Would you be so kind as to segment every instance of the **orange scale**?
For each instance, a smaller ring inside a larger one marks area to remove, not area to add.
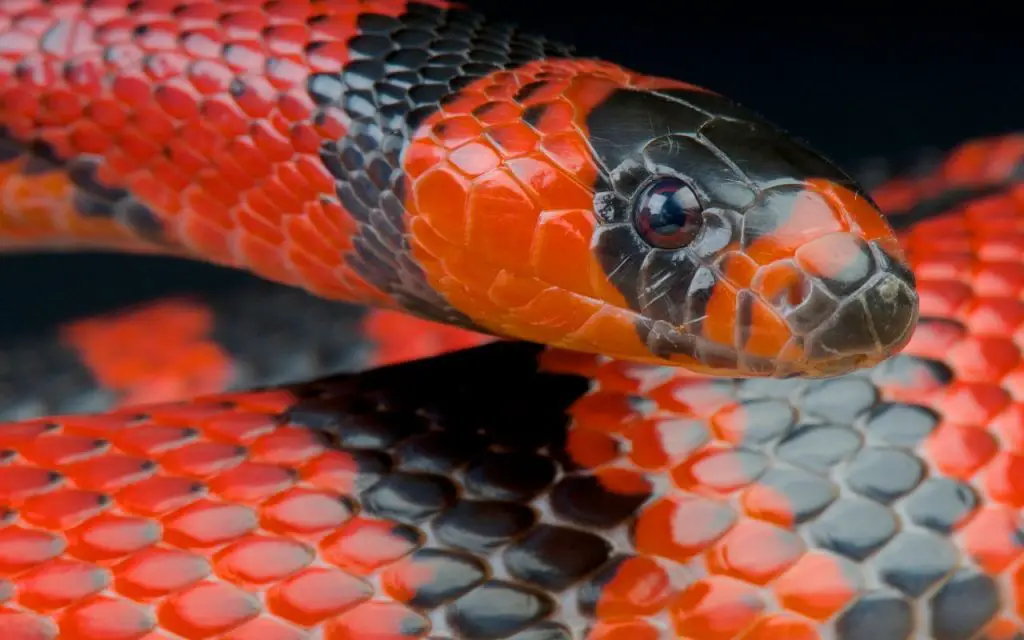
[[[430,132],[433,138],[443,147],[450,150],[477,139],[483,131],[483,126],[471,115],[454,115],[441,119],[433,125]],[[414,139],[411,146],[417,146],[418,140]]]
[[[970,281],[972,270],[974,264],[974,257],[967,252],[961,255],[942,253],[926,256],[911,255],[911,262],[914,273],[919,283],[950,281]]]
[[[121,102],[123,106],[134,108],[145,105],[151,98],[152,83],[148,78],[128,73],[115,76],[112,82],[110,89],[114,97]]]
[[[247,162],[251,163],[252,159],[260,157],[258,153],[254,153],[248,149],[244,138],[233,140],[228,149],[210,159],[213,168],[196,174],[193,178],[194,183],[206,188],[215,180],[224,184],[220,187],[214,188],[223,190],[229,188],[235,192],[236,198],[230,203],[224,202],[229,206],[237,206],[237,195],[263,185],[257,180],[261,174],[253,174],[250,168],[245,166]],[[211,191],[222,200],[221,191]]]
[[[631,347],[637,343],[633,327],[622,322],[622,318],[612,313],[601,313],[609,308],[603,303],[561,289],[545,288],[524,305],[515,309],[514,315],[505,321],[521,330],[524,339],[547,344],[554,344],[600,352],[596,345],[605,344],[611,349],[617,341]],[[498,279],[492,291],[496,298],[507,289],[497,289],[501,285],[509,286],[510,279]]]
[[[69,141],[77,153],[102,154],[114,143],[112,137],[90,121],[80,120],[74,124],[71,130]]]
[[[308,31],[305,24],[286,24],[277,24],[266,29],[262,33],[265,45],[271,55],[295,57],[303,53],[305,46],[308,42]],[[287,16],[282,14],[281,10],[275,10],[275,18],[289,18],[293,19],[300,16],[295,15]],[[303,7],[295,7],[301,11]]]
[[[741,445],[748,441],[748,431],[751,425],[756,423],[756,418],[757,405],[734,404],[736,405],[727,405],[713,415],[710,420],[710,426],[715,437],[724,442],[737,446]],[[795,422],[797,418],[795,410],[792,410],[792,422]]]
[[[288,90],[305,80],[308,76],[308,69],[305,64],[285,58],[274,58],[272,63],[267,65],[265,71],[267,77],[279,90]]]
[[[6,423],[0,431],[0,447],[7,449],[19,449],[45,433],[54,431],[51,420],[39,420],[16,423]],[[0,482],[0,487],[5,486]]]
[[[911,355],[943,361],[948,351],[968,335],[966,328],[958,324],[945,322],[938,323],[924,321],[919,324],[903,353]]]
[[[117,140],[120,150],[133,160],[136,169],[140,165],[151,161],[162,153],[161,145],[150,137],[147,132],[137,125],[129,124],[120,129],[117,135]]]
[[[541,147],[545,155],[571,175],[580,176],[595,176],[597,169],[584,137],[575,131],[561,132],[554,132],[546,132],[541,141]]]
[[[283,465],[298,465],[318,455],[326,449],[322,441],[312,430],[302,427],[284,425],[260,436],[248,446],[249,459],[255,462],[262,462]]]
[[[215,22],[217,16],[210,16],[211,20],[201,20],[190,21],[187,14],[201,8],[217,10],[215,6],[193,5],[184,5],[184,9],[176,13],[179,18],[183,19],[182,26],[189,28],[188,32],[183,32],[179,40],[181,49],[191,59],[213,59],[222,57],[223,43],[219,37],[217,31],[206,24],[208,22]]]
[[[280,222],[280,212],[274,208],[260,191],[253,191],[247,194],[246,202],[236,209],[236,218],[242,240],[250,238],[278,247],[283,244],[285,240],[284,234],[278,223]]]
[[[780,604],[786,609],[818,621],[826,621],[849,604],[864,588],[862,579],[856,565],[845,559],[815,550],[807,553],[801,557],[792,568],[776,580],[774,590]]]
[[[43,97],[40,105],[44,111],[40,118],[40,124],[66,125],[71,124],[82,116],[83,103],[77,94],[65,88],[58,87]]]
[[[175,137],[176,127],[174,122],[159,105],[154,102],[135,109],[132,113],[131,118],[132,124],[147,136],[151,141],[163,144]]]
[[[501,159],[497,152],[488,144],[477,141],[473,141],[459,147],[449,153],[447,159],[449,163],[463,174],[471,178],[476,178],[496,169],[501,165]]]
[[[946,361],[956,373],[958,379],[967,382],[996,382],[1021,363],[1021,352],[1011,339],[999,337],[987,337],[972,335],[953,347],[947,355]]]
[[[136,34],[135,42],[143,51],[153,54],[176,49],[178,42],[178,36],[175,22],[163,20],[152,20],[147,23],[147,29],[144,33]]]
[[[273,118],[279,124],[280,132],[263,121],[256,121],[249,126],[249,132],[258,149],[264,153],[268,159],[274,162],[284,162],[292,160],[296,152],[287,134],[291,129],[292,125],[286,118]]]
[[[158,457],[158,462],[164,469],[172,474],[199,479],[211,476],[241,464],[246,458],[246,448],[231,444],[203,441],[198,441],[169,451]]]
[[[620,452],[619,441],[603,432],[582,428],[576,428],[569,431],[565,448],[573,463],[585,468],[594,468],[611,462],[618,458]]]
[[[1024,456],[1007,452],[999,452],[986,466],[983,484],[986,496],[996,502],[1020,508],[1024,506]]]
[[[105,511],[110,505],[109,497],[96,492],[62,488],[49,492],[28,497],[19,508],[20,517],[27,523],[52,530],[65,530]]]
[[[803,555],[805,546],[800,537],[793,532],[760,520],[743,519],[706,553],[709,571],[713,573],[727,575],[745,582],[762,586],[766,585],[795,564]]]
[[[161,537],[161,530],[157,523],[147,519],[113,514],[100,514],[66,533],[69,554],[80,559],[93,562],[109,562],[144,549],[158,542]]]
[[[72,462],[84,460],[94,456],[98,456],[108,451],[110,446],[107,441],[89,437],[63,434],[48,434],[24,444],[19,449],[20,456],[26,460],[43,467],[53,469]]]
[[[373,589],[368,583],[336,569],[313,567],[288,578],[273,587],[267,593],[266,598],[268,609],[277,615],[295,624],[306,626],[316,625],[341,614],[368,600],[373,594]]]
[[[315,201],[321,194],[313,190],[305,175],[299,171],[298,165],[293,161],[292,162],[278,163],[274,165],[273,172],[274,178],[279,185],[288,192],[291,197],[302,199],[296,211],[304,209],[311,200]],[[315,142],[315,148],[319,145]]]
[[[635,544],[637,551],[682,563],[707,550],[737,523],[737,515],[728,504],[701,497],[678,493],[657,500],[646,507],[637,518],[634,531]]]
[[[65,552],[67,544],[64,538],[54,533],[37,529],[24,528],[17,525],[13,525],[0,528],[0,575],[8,577],[18,574],[32,567],[39,565],[56,558]]]
[[[598,391],[580,398],[570,407],[569,412],[576,422],[577,427],[591,429],[607,433],[621,433],[642,417],[635,405],[635,399],[627,394]]]
[[[642,556],[626,558],[615,570],[613,577],[603,585],[596,605],[595,616],[598,621],[637,618],[654,616],[663,610],[677,592],[666,570],[653,559]]]
[[[204,487],[193,480],[180,477],[170,477],[158,475],[130,485],[115,495],[118,506],[126,512],[149,517],[161,516],[194,503],[201,498]]]
[[[299,173],[308,185],[308,188],[313,190],[320,194],[330,193],[336,186],[333,178],[324,165],[316,158],[306,155],[302,155],[294,159],[294,167]],[[325,209],[330,201],[322,198],[318,200]]]
[[[679,595],[669,609],[675,630],[681,636],[706,640],[730,640],[738,637],[755,622],[766,608],[766,604],[755,588],[738,581],[720,577],[712,577],[695,582]]]
[[[244,588],[272,584],[292,575],[309,566],[316,558],[314,550],[295,540],[284,538],[275,538],[259,535],[251,535],[234,542],[217,552],[212,559],[215,572],[221,577]]]
[[[986,505],[977,510],[958,530],[958,545],[966,556],[979,566],[987,575],[996,576],[1010,568],[1021,556],[1024,549],[1020,539],[1020,513],[1018,508],[1004,505]]]
[[[507,169],[499,169],[477,178],[470,187],[466,210],[467,211],[465,245],[472,248],[472,254],[487,256],[487,260],[518,272],[527,271],[530,251],[540,214],[536,205]]]
[[[1024,454],[1024,405],[1019,402],[1024,391],[1024,371],[1018,371],[1013,382],[1008,385],[1005,378],[1003,382],[1004,388],[1009,388],[1012,392],[1017,391],[1014,395],[1016,401],[986,425],[986,430],[997,437],[1002,451],[1018,454]]]
[[[307,61],[313,72],[333,72],[343,67],[348,58],[348,43],[343,41],[328,41],[320,41],[316,47],[310,47],[307,53]]]
[[[935,409],[943,415],[944,421],[955,424],[966,425],[984,425],[1009,405],[1011,401],[1010,395],[995,382],[955,382],[950,385],[942,396],[936,400]]]
[[[630,460],[639,467],[650,470],[660,470],[683,463],[709,442],[709,433],[702,423],[693,420],[677,419],[674,415],[661,418],[653,418],[641,420],[629,429],[626,434],[630,443],[629,452]]]
[[[202,557],[186,551],[156,547],[151,547],[133,554],[127,559],[111,568],[114,575],[113,586],[117,593],[137,601],[146,601],[160,599],[195,584],[211,575],[212,568],[208,561]]]
[[[653,368],[643,363],[639,363],[626,360],[611,360],[604,363],[595,376],[601,388],[613,391],[636,394],[643,394],[661,380],[667,369]]]
[[[474,292],[493,290],[501,285],[503,281],[503,271],[491,263],[478,261],[473,257],[463,253],[455,253],[443,260],[443,266],[447,277]],[[495,294],[490,301],[494,302],[502,302],[499,296]]]
[[[401,640],[422,637],[430,631],[431,625],[429,620],[418,613],[397,603],[371,601],[363,604],[330,620],[325,624],[324,633],[329,640],[361,640],[372,638],[383,640]]]
[[[239,194],[234,186],[222,176],[222,171],[227,171],[227,175],[231,175],[230,170],[217,166],[197,173],[194,179],[194,187],[203,191],[221,206],[229,209],[237,206]]]
[[[391,564],[413,552],[422,544],[422,534],[414,529],[384,521],[370,520],[357,517],[351,520],[319,542],[321,557],[327,562],[353,575],[362,576],[368,575],[383,567]]]
[[[537,278],[554,286],[583,295],[597,296],[591,282],[600,269],[594,259],[590,245],[594,229],[594,221],[590,214],[583,210],[562,210],[542,213],[539,219],[530,259],[533,272]]]
[[[925,443],[923,451],[931,463],[945,475],[962,480],[968,480],[994,457],[999,449],[999,444],[991,434],[976,427],[942,424],[933,432]]]
[[[147,635],[156,628],[156,618],[148,608],[125,600],[106,596],[96,596],[77,603],[63,612],[60,618],[61,637],[72,638],[76,640],[137,640],[152,637]]]
[[[437,168],[416,178],[412,185],[418,214],[411,229],[414,236],[420,238],[422,226],[421,219],[429,226],[430,231],[446,242],[462,247],[465,243],[468,212],[466,206],[472,187],[468,179],[453,171],[441,163]],[[444,256],[450,252],[446,250],[441,253],[432,251],[435,255]],[[411,149],[417,149],[424,145],[413,144]],[[410,158],[407,163],[416,161]]]
[[[1019,623],[1014,620],[1001,616],[993,619],[982,631],[983,637],[989,640],[1014,640],[1019,637],[1020,628]],[[1018,594],[1015,601],[1021,603],[1020,586],[1020,582],[1015,581],[1014,589]],[[1021,605],[1018,605],[1018,616],[1021,609]]]
[[[1024,322],[1024,301],[1015,298],[1001,297],[976,297],[964,314],[964,322],[971,333],[980,336],[1002,337],[1012,335]]]
[[[158,610],[159,621],[162,627],[171,632],[190,640],[218,636],[231,631],[259,615],[262,609],[260,602],[256,597],[226,583],[200,582],[181,592],[173,594],[161,603]]]
[[[512,273],[506,270],[487,265],[490,270],[490,288],[487,292],[490,301],[504,308],[503,312],[507,313],[509,308],[519,309],[526,306],[550,289],[549,285],[535,278]]]
[[[984,262],[977,265],[974,271],[972,284],[976,295],[981,296],[1004,297],[1017,297],[1024,288],[1024,264],[1013,262]]]
[[[761,454],[753,451],[728,447],[712,444],[684,460],[681,464],[672,469],[671,476],[675,484],[683,490],[714,496],[726,496],[754,483],[768,469],[768,460]]]
[[[241,262],[247,265],[256,272],[263,274],[268,279],[284,284],[296,284],[297,280],[278,244],[272,244],[251,235],[246,234],[236,239],[237,255]]]
[[[974,292],[968,284],[952,281],[924,281],[918,286],[920,314],[925,317],[932,316],[946,318],[956,318],[974,296]]]
[[[284,227],[286,235],[296,245],[289,251],[308,256],[306,260],[315,264],[338,266],[341,262],[341,256],[337,255],[336,249],[320,236],[307,217],[299,215],[286,218]]]
[[[695,378],[687,376],[679,376],[648,393],[647,397],[655,401],[663,410],[681,413],[685,415],[697,417],[709,417],[724,408],[735,404],[735,399],[726,387],[704,378]]]
[[[69,559],[60,558],[47,561],[18,576],[15,580],[18,604],[34,611],[45,612],[63,608],[94,594],[100,593],[110,585],[111,575],[105,570],[87,563]]]
[[[353,505],[343,497],[324,489],[313,489],[302,487],[293,487],[271,498],[261,505],[261,522],[265,529],[284,535],[317,536],[334,531],[352,520],[355,513]]]
[[[294,474],[287,469],[277,465],[246,461],[210,479],[207,483],[209,490],[227,501],[257,506],[273,496],[292,487],[296,481]]]
[[[71,480],[78,488],[104,492],[112,492],[140,481],[154,474],[157,466],[150,461],[137,457],[120,454],[106,454],[89,460],[71,464],[63,469],[63,474]]]
[[[539,133],[521,121],[514,121],[489,127],[484,132],[484,137],[489,140],[504,158],[513,158],[525,154],[536,149],[540,139]]]
[[[216,547],[240,538],[255,530],[260,524],[255,510],[245,506],[227,503],[220,503],[204,498],[198,500],[163,519],[164,533],[164,540],[169,544],[186,549],[202,549]]]

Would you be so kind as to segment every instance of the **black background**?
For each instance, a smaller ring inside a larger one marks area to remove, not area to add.
[[[866,157],[900,155],[925,147],[948,148],[967,138],[1024,128],[1024,28],[1009,15],[924,15],[925,9],[902,11],[891,6],[885,12],[844,2],[781,12],[776,6],[724,3],[718,7],[701,7],[700,3],[638,0],[608,4],[598,2],[521,0],[476,0],[468,3],[490,16],[576,45],[580,54],[602,57],[646,73],[675,77],[716,90],[756,110],[845,165]],[[0,337],[8,337],[80,313],[92,313],[172,291],[232,287],[245,278],[236,273],[172,260],[101,255],[0,256]]]

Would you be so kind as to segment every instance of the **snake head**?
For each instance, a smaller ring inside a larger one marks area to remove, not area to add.
[[[603,62],[546,60],[482,79],[466,88],[422,126],[408,152],[412,250],[436,290],[475,323],[496,334],[627,359],[680,366],[700,372],[736,376],[829,376],[871,365],[892,355],[907,343],[918,318],[916,283],[894,234],[871,198],[834,164],[757,115],[712,92],[670,80],[640,76]]]

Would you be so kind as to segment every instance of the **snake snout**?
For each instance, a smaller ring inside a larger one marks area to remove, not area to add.
[[[889,253],[884,242],[868,241],[852,233],[845,232],[827,235],[807,244],[795,254],[802,276],[800,284],[803,301],[786,316],[795,336],[804,333],[802,351],[806,369],[817,374],[825,375],[873,365],[898,352],[909,340],[918,318],[919,302],[914,275],[904,264],[901,257]]]

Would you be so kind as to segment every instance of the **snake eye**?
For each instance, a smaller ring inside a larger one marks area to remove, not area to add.
[[[643,239],[652,246],[665,249],[674,249],[684,247],[694,240],[702,225],[703,221],[701,204],[693,190],[683,181],[673,178],[660,178],[643,189],[634,204],[633,214],[635,226]]]

